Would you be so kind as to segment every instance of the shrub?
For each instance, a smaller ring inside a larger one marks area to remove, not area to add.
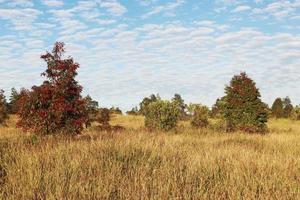
[[[139,114],[138,109],[139,108],[135,107],[125,113],[128,115],[138,115]]]
[[[106,108],[101,108],[98,112],[96,119],[96,121],[102,125],[103,126],[109,126],[110,114],[110,110]]]
[[[99,106],[98,102],[94,100],[89,96],[89,95],[84,98],[85,104],[86,110],[85,108],[86,114],[85,112],[86,118],[85,125],[87,129],[90,125],[91,126],[92,121],[93,122],[97,120],[96,119],[98,111],[98,106]]]
[[[9,118],[7,105],[6,100],[4,93],[4,91],[2,90],[0,90],[0,124],[5,124],[8,118]]]
[[[220,99],[219,98],[217,99],[215,104],[213,105],[210,113],[210,117],[217,119],[221,119],[223,114],[222,112],[222,108],[224,104],[224,97]]]
[[[158,95],[151,94],[150,97],[145,97],[140,104],[140,108],[139,113],[143,115],[146,115],[148,105],[154,102],[161,100],[160,96]]]
[[[300,107],[299,106],[295,106],[295,107],[292,111],[291,115],[291,119],[296,120],[300,120]]]
[[[75,79],[79,65],[78,63],[74,62],[72,58],[62,59],[64,51],[64,44],[57,42],[54,46],[52,53],[48,52],[40,57],[47,63],[47,70],[41,75],[49,79],[40,86],[33,86],[31,91],[25,90],[22,92],[20,100],[20,109],[19,111],[20,119],[17,126],[20,127],[25,131],[30,130],[40,134],[63,133],[70,135],[79,134],[83,128],[83,125],[86,120],[86,107],[85,102],[81,95],[82,88]]]
[[[205,106],[200,105],[196,105],[193,111],[193,113],[191,121],[191,125],[194,127],[200,128],[205,127],[209,124],[208,119],[209,113],[209,109]]]
[[[256,87],[254,81],[249,78],[246,73],[242,73],[239,75],[235,75],[232,79],[229,86],[226,86],[225,91],[226,95],[224,98],[223,112],[227,125],[227,130],[230,131],[234,130],[237,128],[241,130],[252,130],[248,132],[253,132],[252,129],[256,132],[263,132],[267,130],[266,124],[268,115],[267,108],[266,104],[261,101],[259,91]]]
[[[167,131],[172,129],[176,127],[178,119],[179,113],[177,106],[172,103],[168,101],[158,100],[158,101],[150,103],[147,107],[145,114],[145,127],[151,130],[155,129],[160,130]]]

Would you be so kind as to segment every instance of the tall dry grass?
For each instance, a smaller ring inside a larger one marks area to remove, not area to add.
[[[9,127],[1,127],[0,132],[0,199],[300,199],[300,123],[287,120],[275,120],[268,122],[271,132],[264,136],[239,133],[229,134],[207,129],[192,129],[188,123],[181,123],[179,131],[166,133],[158,132],[150,133],[143,130],[143,119],[139,117],[114,116],[112,123],[124,125],[128,129],[122,132],[112,133],[98,132],[93,128],[86,130],[82,136],[76,138],[50,137],[36,137],[29,134],[23,134],[13,128],[13,120]]]

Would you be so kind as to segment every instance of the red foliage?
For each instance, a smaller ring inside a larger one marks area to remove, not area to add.
[[[41,74],[49,80],[45,82],[40,86],[36,86],[32,87],[31,91],[26,90],[22,92],[20,103],[20,109],[19,113],[20,117],[18,124],[24,131],[31,130],[37,133],[46,134],[62,132],[73,135],[74,134],[79,134],[83,128],[83,124],[86,120],[85,104],[81,96],[82,87],[77,82],[75,78],[79,64],[74,62],[72,58],[62,59],[64,51],[64,43],[58,42],[54,45],[52,53],[48,52],[40,57],[47,63],[47,70]]]

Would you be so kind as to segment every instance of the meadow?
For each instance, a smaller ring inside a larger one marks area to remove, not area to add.
[[[81,135],[72,138],[59,136],[45,136],[41,137],[28,133],[26,134],[15,128],[16,116],[11,117],[7,127],[0,127],[0,199],[164,199],[300,199],[300,122],[285,119],[279,120],[269,120],[268,125],[270,132],[265,135],[242,133],[244,132],[227,133],[211,128],[194,129],[188,122],[180,122],[176,130],[168,132],[149,132],[144,129],[144,119],[140,116],[129,116],[113,115],[111,124],[124,126],[127,130],[116,132],[105,132],[97,130],[95,125],[83,131]]]

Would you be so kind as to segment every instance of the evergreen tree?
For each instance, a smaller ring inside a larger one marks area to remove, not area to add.
[[[223,109],[224,117],[227,123],[227,129],[231,131],[232,130],[238,129],[250,132],[262,132],[266,130],[267,114],[266,104],[263,103],[260,98],[260,94],[253,80],[248,77],[244,72],[239,75],[235,75],[230,82],[230,83],[225,89],[224,105]]]
[[[283,117],[285,118],[289,118],[291,116],[293,109],[293,104],[292,106],[291,101],[289,97],[287,97],[283,99]]]
[[[11,89],[11,94],[9,100],[9,113],[12,114],[17,114],[19,108],[18,107],[18,101],[20,98],[20,93],[14,88]]]
[[[213,105],[211,110],[210,115],[213,118],[221,118],[222,116],[222,108],[224,104],[224,96],[223,98],[219,98],[217,99],[215,104]]]
[[[272,105],[271,109],[272,115],[273,117],[278,118],[282,118],[284,116],[284,112],[283,108],[284,110],[282,99],[280,98],[276,98]]]
[[[4,91],[2,90],[0,90],[0,124],[5,124],[9,117],[8,113],[8,109],[6,99],[4,93]]]
[[[177,94],[176,93],[172,99],[172,103],[174,103],[178,109],[179,111],[179,118],[182,119],[186,118],[187,115],[186,112],[187,105],[185,104],[183,99],[182,99],[181,95]]]
[[[96,121],[96,117],[98,112],[98,108],[99,106],[98,102],[94,100],[88,95],[84,98],[84,99],[86,107],[85,112],[86,110],[86,118],[85,125],[87,129],[88,127],[92,125],[90,124],[94,121]]]

